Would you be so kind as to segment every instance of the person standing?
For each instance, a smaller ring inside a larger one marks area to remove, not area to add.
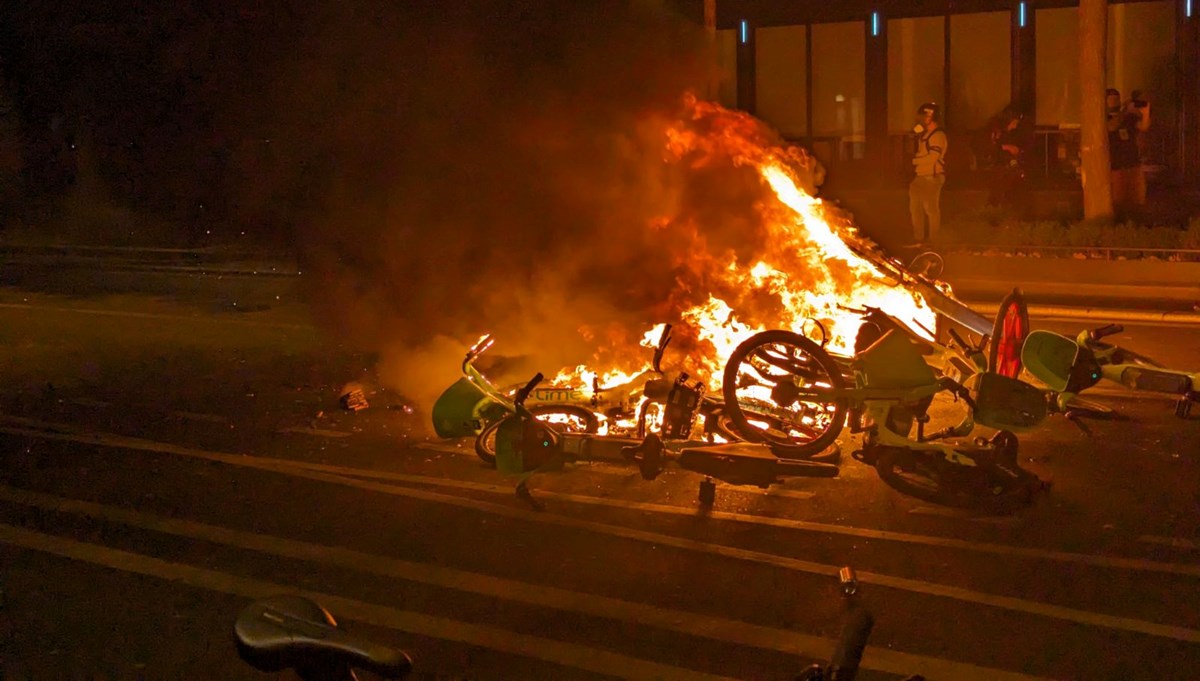
[[[917,109],[917,124],[914,128],[917,138],[917,147],[912,160],[915,176],[909,186],[910,210],[914,238],[917,245],[925,245],[935,239],[940,227],[940,194],[945,181],[945,163],[944,159],[949,139],[938,123],[938,105],[934,103],[924,103]],[[928,232],[926,232],[926,219],[928,219]]]
[[[991,187],[987,205],[1017,211],[1022,208],[1026,170],[1025,165],[1026,153],[1031,141],[1021,113],[1012,109],[1006,109],[999,117],[991,135],[993,149],[994,167]]]
[[[1118,219],[1125,220],[1140,213],[1146,204],[1146,185],[1138,141],[1139,133],[1147,131],[1150,125],[1149,103],[1140,97],[1140,92],[1135,91],[1132,99],[1122,105],[1119,91],[1111,88],[1106,91],[1107,125],[1109,141],[1112,194],[1115,214]]]

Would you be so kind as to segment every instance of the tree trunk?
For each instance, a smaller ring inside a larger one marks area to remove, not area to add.
[[[717,47],[716,42],[716,0],[704,0],[704,24],[710,50],[715,56]],[[711,101],[717,101],[719,97],[720,79],[720,72],[716,69],[710,69],[710,74],[708,80],[706,98]]]
[[[1108,0],[1081,0],[1079,9],[1080,27],[1079,35],[1080,55],[1081,121],[1081,162],[1084,217],[1089,220],[1111,218],[1113,214],[1110,162],[1105,107]]]

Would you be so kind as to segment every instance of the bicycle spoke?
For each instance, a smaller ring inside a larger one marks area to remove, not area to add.
[[[840,370],[820,347],[810,340],[788,331],[774,331],[761,334],[746,341],[734,355],[726,369],[726,403],[736,402],[741,429],[748,429],[746,437],[786,447],[799,454],[819,452],[842,427],[843,403],[834,391],[841,379]]]

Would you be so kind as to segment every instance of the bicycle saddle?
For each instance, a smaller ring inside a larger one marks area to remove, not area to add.
[[[315,602],[299,596],[283,595],[254,602],[240,613],[233,627],[239,656],[260,671],[274,672],[293,667],[303,676],[312,670],[361,669],[388,679],[402,679],[411,671],[411,661],[405,652],[354,636],[339,628],[331,614]]]

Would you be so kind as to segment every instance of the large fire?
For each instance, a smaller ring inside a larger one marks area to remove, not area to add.
[[[935,324],[935,314],[919,295],[890,281],[874,264],[856,254],[846,241],[862,239],[846,215],[811,195],[805,188],[811,156],[796,146],[763,144],[761,124],[747,114],[727,110],[711,102],[688,101],[693,122],[704,123],[668,129],[666,149],[668,162],[706,163],[717,157],[736,166],[754,168],[770,191],[757,208],[768,231],[764,248],[749,260],[731,256],[714,268],[720,290],[740,292],[740,300],[756,300],[755,323],[746,321],[734,304],[710,293],[706,301],[682,310],[678,319],[669,320],[692,341],[685,357],[673,356],[670,363],[705,381],[712,388],[718,388],[724,364],[738,344],[755,333],[768,329],[787,329],[810,336],[818,321],[828,334],[828,351],[849,355],[861,320],[851,308],[878,307],[924,336]],[[605,387],[626,382],[649,367],[649,362],[637,371],[601,370],[581,366],[558,373],[555,383]],[[662,325],[646,332],[640,345],[655,347]],[[771,302],[764,317],[762,300]],[[699,253],[697,257],[714,258],[712,253]]]

